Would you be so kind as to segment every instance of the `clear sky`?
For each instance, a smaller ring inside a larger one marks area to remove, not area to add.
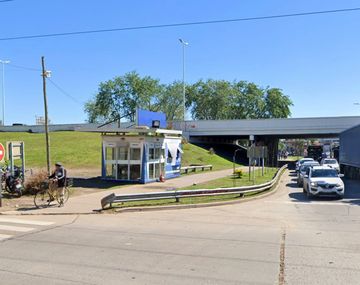
[[[98,83],[133,70],[157,78],[166,83],[181,79],[182,73],[181,46],[177,38],[185,38],[190,44],[186,52],[186,80],[190,83],[207,78],[251,81],[263,86],[279,87],[293,100],[292,117],[360,115],[360,107],[352,104],[360,99],[360,11],[355,12],[258,21],[157,29],[119,32],[63,37],[0,42],[0,59],[10,59],[12,64],[40,69],[40,58],[44,54],[48,70],[52,70],[52,80],[72,96],[77,97],[76,101],[59,92],[52,84],[48,83],[49,111],[53,123],[74,123],[86,120],[82,104],[96,94]],[[310,0],[297,1],[277,0],[130,0],[126,1],[110,0],[15,0],[7,3],[0,3],[0,38],[23,35],[135,26],[258,16],[346,8],[360,7],[360,1]],[[6,124],[18,122],[30,124],[35,122],[35,115],[43,115],[42,81],[39,71],[22,70],[9,65],[6,69]]]

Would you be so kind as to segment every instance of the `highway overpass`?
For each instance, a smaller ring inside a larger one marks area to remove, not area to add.
[[[350,128],[360,124],[360,116],[346,116],[342,117],[328,117],[273,119],[228,120],[210,120],[188,121],[181,121],[173,122],[173,128],[183,131],[185,135],[191,140],[197,137],[213,137],[236,138],[249,138],[250,135],[259,136],[270,136],[280,138],[305,138],[338,137],[340,133]]]
[[[173,129],[182,130],[185,137],[192,143],[203,145],[227,145],[226,150],[233,151],[229,145],[235,146],[238,139],[247,140],[253,135],[257,145],[266,145],[269,150],[269,165],[276,165],[278,149],[278,140],[284,138],[337,138],[344,131],[355,126],[360,125],[360,116],[344,116],[342,117],[292,118],[282,119],[262,119],[240,120],[211,120],[189,121],[183,121],[173,122]]]

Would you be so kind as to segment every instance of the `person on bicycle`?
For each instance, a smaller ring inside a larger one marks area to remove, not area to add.
[[[64,195],[66,179],[66,170],[60,162],[55,163],[55,169],[53,173],[49,176],[50,182],[49,187],[53,192],[58,191],[58,193],[60,197],[60,206],[62,206],[64,202]]]

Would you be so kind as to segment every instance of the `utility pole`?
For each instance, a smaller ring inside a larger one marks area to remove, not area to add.
[[[47,168],[48,175],[49,174],[50,176],[50,146],[49,137],[48,118],[48,109],[47,104],[46,85],[46,78],[49,77],[50,77],[51,73],[50,71],[46,71],[45,66],[45,61],[44,56],[41,57],[42,67],[43,87],[44,106],[45,116],[45,128],[46,148]]]

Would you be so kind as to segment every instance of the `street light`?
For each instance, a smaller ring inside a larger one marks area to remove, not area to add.
[[[5,64],[9,64],[11,62],[8,60],[0,60],[0,64],[2,64],[2,124],[4,127],[5,123]]]
[[[190,44],[179,37],[179,41],[182,45],[183,61],[183,77],[182,81],[183,85],[183,120],[185,121],[186,112],[186,108],[185,103],[186,102],[185,93],[186,89],[185,91],[185,47]]]

